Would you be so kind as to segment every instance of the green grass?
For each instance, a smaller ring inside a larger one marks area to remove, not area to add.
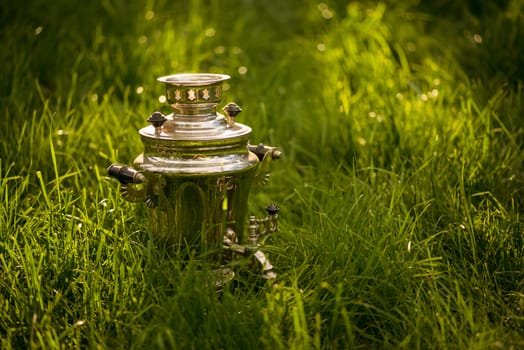
[[[516,349],[524,347],[524,240],[523,236],[524,142],[524,74],[523,70],[524,2],[440,1],[421,4],[417,1],[352,2],[274,1],[114,1],[84,2],[34,0],[22,7],[9,1],[0,5],[0,71],[0,228],[0,347],[4,349],[115,348],[194,349],[389,349]],[[137,132],[153,110],[169,111],[158,99],[164,88],[155,81],[158,76],[187,71],[232,74],[226,99],[236,101],[244,111],[238,120],[253,127],[252,141],[280,146],[285,157],[274,164],[271,182],[252,192],[250,208],[257,215],[271,201],[281,206],[280,230],[266,242],[266,250],[279,273],[278,288],[246,276],[240,277],[238,289],[228,288],[219,298],[205,273],[191,261],[185,265],[156,248],[149,237],[145,209],[122,200],[116,183],[107,177],[104,169],[113,162],[130,163],[143,149]]]

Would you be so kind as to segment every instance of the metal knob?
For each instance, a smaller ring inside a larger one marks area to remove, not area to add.
[[[161,112],[156,111],[148,117],[147,121],[151,123],[153,125],[155,129],[155,133],[157,136],[160,135],[162,126],[167,119]]]
[[[234,125],[234,119],[242,110],[236,103],[232,102],[230,102],[222,109],[226,114],[228,118],[228,124],[230,125]]]
[[[167,120],[165,116],[160,112],[157,111],[150,115],[147,120],[149,122],[156,128],[157,127],[161,127],[166,120]]]

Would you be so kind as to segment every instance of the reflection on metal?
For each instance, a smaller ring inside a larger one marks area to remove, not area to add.
[[[108,169],[108,174],[120,181],[122,196],[130,202],[145,202],[149,210],[150,224],[153,237],[178,255],[188,251],[216,266],[215,277],[217,288],[233,278],[234,274],[227,264],[238,258],[247,257],[259,266],[263,278],[274,279],[276,275],[267,257],[260,249],[259,238],[277,230],[279,208],[273,204],[266,208],[268,215],[261,220],[250,215],[247,236],[245,232],[249,192],[252,184],[263,184],[268,181],[271,160],[281,157],[278,149],[260,144],[255,146],[248,144],[252,128],[234,121],[242,109],[232,102],[223,107],[225,116],[215,111],[222,98],[223,83],[230,76],[218,74],[177,74],[158,78],[166,87],[167,102],[173,107],[173,113],[168,115],[155,111],[147,120],[152,125],[142,128],[139,132],[145,151],[134,160],[134,169],[126,165],[113,164]]]

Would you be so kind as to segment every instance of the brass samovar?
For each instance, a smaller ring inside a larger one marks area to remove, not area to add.
[[[273,204],[266,207],[267,215],[262,218],[247,215],[250,188],[254,184],[263,184],[268,178],[269,163],[280,156],[280,150],[262,144],[254,145],[248,144],[252,128],[234,121],[242,109],[234,103],[229,103],[222,109],[225,115],[216,112],[223,95],[223,83],[231,77],[220,74],[189,74],[166,75],[157,80],[165,84],[167,101],[173,108],[173,113],[166,115],[155,111],[147,120],[151,125],[138,130],[145,149],[134,161],[134,167],[112,164],[108,169],[108,174],[121,182],[121,193],[126,200],[133,202],[144,202],[148,208],[151,233],[155,240],[183,259],[195,258],[210,262],[218,273],[217,286],[231,279],[234,273],[227,265],[239,257],[250,257],[260,268],[262,277],[272,280],[276,276],[272,265],[260,248],[259,238],[277,230],[279,208]]]

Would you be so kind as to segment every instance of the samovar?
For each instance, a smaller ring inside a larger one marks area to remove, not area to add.
[[[251,145],[249,140],[252,129],[248,126],[235,122],[235,117],[242,111],[239,106],[231,102],[223,107],[224,115],[217,112],[224,90],[224,81],[229,80],[230,76],[219,74],[190,73],[170,75],[158,78],[166,87],[166,98],[173,111],[169,116],[158,112],[152,113],[147,120],[151,125],[138,130],[145,150],[134,161],[134,166],[112,164],[108,169],[108,174],[119,180],[123,197],[130,202],[144,202],[148,208],[150,229],[155,241],[161,244],[178,257],[185,259],[199,259],[212,263],[217,273],[217,286],[233,278],[234,272],[228,267],[229,263],[240,257],[249,257],[259,266],[262,278],[271,279],[276,277],[273,267],[259,245],[261,237],[277,230],[279,208],[273,204],[266,207],[267,214],[264,218],[247,217],[249,193],[252,185],[265,183],[269,175],[269,163],[281,155],[277,148],[261,144]]]

